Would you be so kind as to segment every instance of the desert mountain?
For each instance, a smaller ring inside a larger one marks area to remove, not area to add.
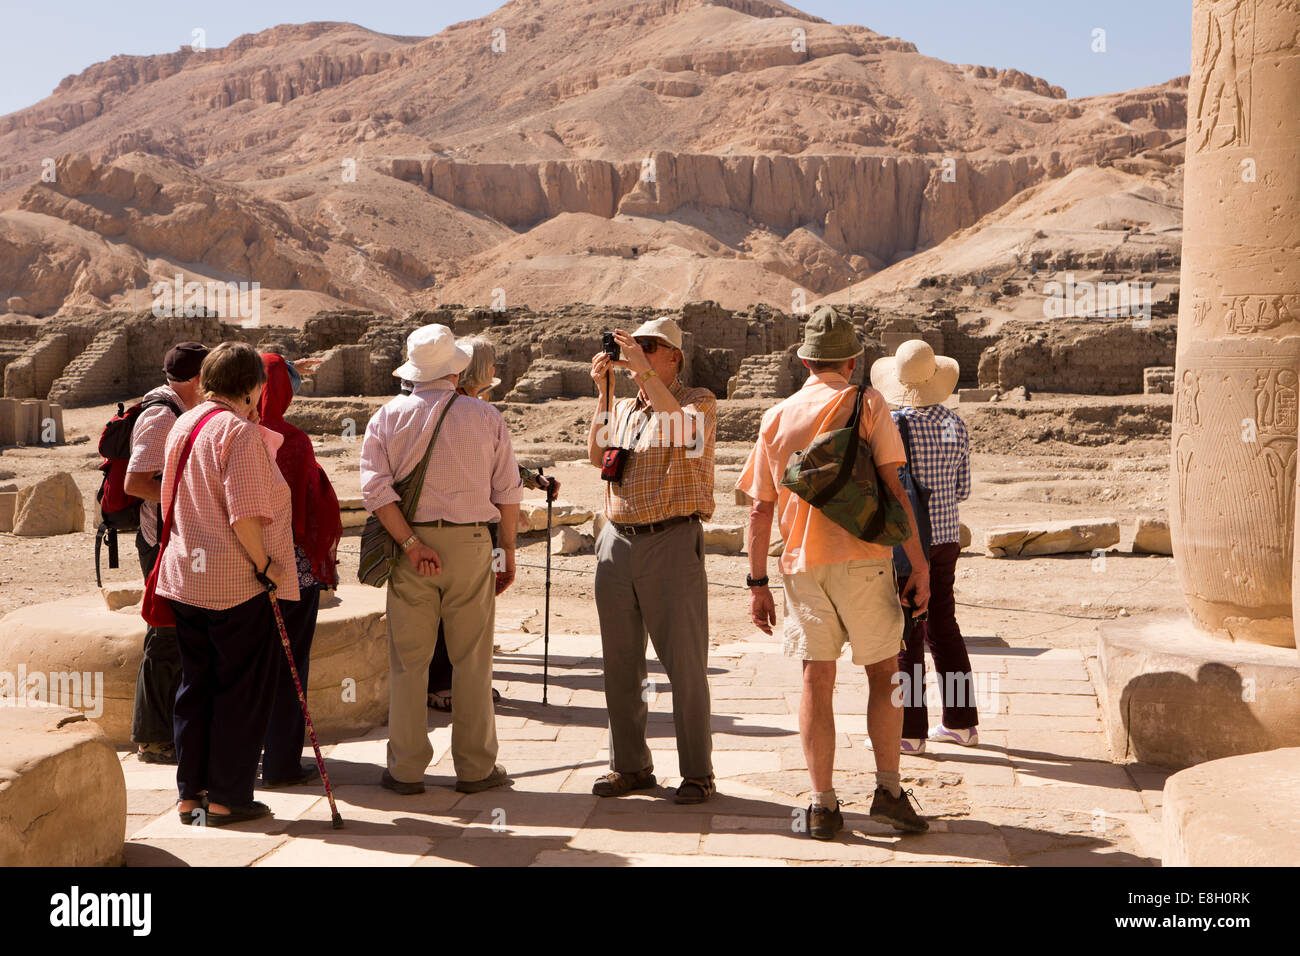
[[[1167,188],[1180,161],[1186,106],[1185,80],[1101,98],[1069,99],[1061,88],[1011,69],[951,64],[919,54],[911,43],[856,26],[836,26],[769,0],[520,0],[428,38],[389,36],[340,22],[287,25],[239,38],[223,49],[110,59],[64,80],[45,101],[0,119],[0,303],[32,315],[102,307],[174,274],[225,281],[257,281],[288,318],[326,302],[397,311],[443,301],[545,305],[576,301],[669,307],[691,298],[713,298],[730,307],[763,301],[788,309],[801,288],[813,299],[902,268],[921,252],[941,249],[1026,192],[1068,182],[1072,205]],[[931,272],[951,271],[945,263],[918,259]],[[1003,262],[1007,251],[993,242],[988,255]],[[1110,221],[1139,221],[1121,209]]]

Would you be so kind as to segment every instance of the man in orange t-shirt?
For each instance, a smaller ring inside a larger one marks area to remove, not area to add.
[[[753,499],[748,533],[752,622],[769,635],[777,620],[766,568],[773,514],[778,514],[784,545],[780,560],[785,596],[785,653],[803,660],[800,732],[814,792],[806,820],[810,837],[831,840],[844,823],[832,785],[835,745],[833,698],[836,664],[846,641],[851,645],[853,664],[865,666],[869,688],[868,725],[877,767],[871,817],[905,831],[922,831],[929,826],[912,808],[899,780],[902,711],[894,694],[904,621],[890,547],[862,541],[780,484],[790,458],[822,432],[846,427],[858,393],[850,383],[863,350],[850,319],[822,306],[807,323],[799,356],[812,374],[801,390],[764,414],[758,440],[735,487]],[[923,614],[929,600],[928,563],[920,545],[915,516],[897,473],[907,456],[882,394],[864,386],[860,435],[868,442],[881,479],[905,507],[912,533],[904,545],[914,570],[901,592],[913,615]]]

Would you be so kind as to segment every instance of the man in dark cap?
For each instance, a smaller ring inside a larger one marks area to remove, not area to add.
[[[182,342],[170,349],[164,357],[163,367],[166,383],[146,393],[141,403],[143,407],[132,428],[131,451],[123,490],[142,499],[136,543],[143,574],[147,579],[155,563],[162,521],[160,512],[161,484],[167,437],[178,416],[200,403],[200,367],[209,350],[198,342]],[[175,628],[147,628],[144,651],[137,678],[131,741],[137,744],[140,760],[152,763],[176,763],[173,735],[173,709],[180,678],[181,666]]]

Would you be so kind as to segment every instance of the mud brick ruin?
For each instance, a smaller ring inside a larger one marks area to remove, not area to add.
[[[53,402],[65,408],[99,404],[141,394],[158,383],[164,351],[177,341],[244,340],[294,361],[304,376],[301,394],[314,397],[390,395],[400,387],[391,372],[401,363],[406,334],[421,325],[437,321],[461,335],[483,334],[496,344],[500,399],[528,403],[595,395],[587,370],[605,331],[619,326],[631,330],[649,318],[672,313],[684,329],[685,379],[727,398],[778,399],[797,391],[808,374],[795,354],[806,315],[782,312],[761,304],[736,312],[706,301],[690,303],[673,313],[650,309],[574,305],[543,311],[519,308],[497,311],[453,305],[396,316],[361,310],[320,312],[300,328],[235,326],[215,317],[159,318],[149,313],[112,312],[0,325],[0,362],[6,399]],[[869,306],[846,306],[867,349],[860,369],[918,335],[962,365],[961,387],[1109,395],[1142,393],[1146,368],[1173,365],[1174,327],[1167,308],[1159,309],[1148,327],[1136,327],[1132,319],[1097,318],[1064,320],[1045,329],[1041,324],[1010,322],[993,334],[959,322],[954,310],[940,309],[919,317],[891,315]]]

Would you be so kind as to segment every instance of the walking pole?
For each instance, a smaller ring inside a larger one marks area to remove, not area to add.
[[[314,751],[316,763],[324,785],[331,812],[332,829],[341,829],[344,825],[343,819],[338,811],[309,711],[305,695],[292,654],[289,639],[276,596],[277,585],[263,573],[255,571],[257,578],[266,587],[277,625],[281,642],[289,667]]]
[[[549,610],[551,583],[551,551],[552,509],[553,497],[551,487],[549,483],[545,491],[547,504],[547,539],[544,625],[544,660],[543,705],[548,705],[549,636]],[[542,475],[543,471],[540,467],[537,474]]]

